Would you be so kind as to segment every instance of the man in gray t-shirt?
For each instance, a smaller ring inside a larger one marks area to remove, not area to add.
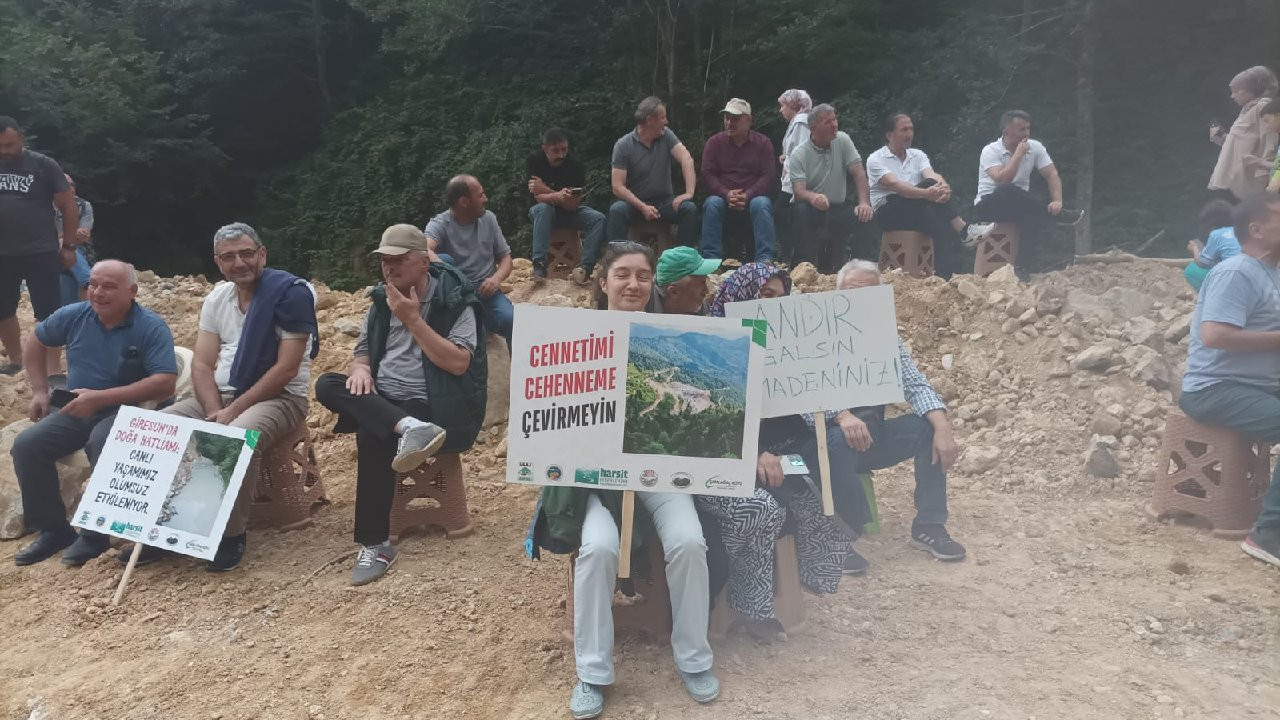
[[[373,302],[356,345],[348,374],[327,372],[315,381],[315,399],[338,416],[335,432],[356,432],[355,540],[360,546],[350,584],[363,585],[382,577],[395,560],[396,550],[388,543],[391,513],[398,473],[410,473],[438,451],[461,452],[471,445],[480,424],[467,405],[483,414],[486,354],[477,335],[476,313],[479,305],[456,270],[432,264],[427,238],[414,225],[400,224],[387,228],[376,251],[385,281],[371,295]]]
[[[1270,444],[1280,443],[1280,269],[1280,195],[1259,195],[1245,199],[1234,211],[1235,234],[1241,245],[1241,253],[1218,264],[1208,274],[1200,290],[1192,322],[1187,364],[1179,405],[1188,416],[1204,424],[1228,427],[1256,440]],[[1242,549],[1252,556],[1280,567],[1280,462],[1273,471],[1270,487],[1264,496],[1262,509]]]
[[[809,141],[799,144],[787,159],[787,170],[793,186],[792,220],[795,234],[794,262],[810,261],[823,273],[834,273],[844,264],[847,246],[858,222],[867,223],[873,218],[873,212],[869,199],[869,185],[861,157],[849,136],[838,128],[838,121],[835,108],[827,103],[813,107],[809,114],[811,132]],[[850,199],[848,189],[848,176],[854,179],[856,197]],[[824,228],[826,232],[826,238],[819,237]],[[860,247],[860,253],[870,249]]]
[[[76,234],[79,219],[74,196],[58,163],[44,155],[27,149],[21,129],[12,118],[0,115],[0,340],[8,357],[0,366],[0,374],[11,375],[21,369],[21,331],[16,315],[22,283],[26,282],[36,320],[43,320],[59,308],[59,274],[63,266],[60,254],[59,232],[54,226],[54,207],[62,213],[62,229],[66,236],[64,242],[68,248],[80,244]]]
[[[607,241],[627,240],[629,225],[641,221],[657,221],[677,225],[677,243],[695,247],[698,243],[698,210],[692,199],[696,186],[696,173],[692,156],[667,125],[666,107],[659,98],[651,96],[640,102],[635,113],[636,129],[615,141],[612,157],[611,187],[617,200],[610,207],[607,219]],[[673,196],[671,159],[676,160],[681,169],[685,193]]]
[[[445,188],[449,209],[433,217],[425,227],[424,234],[437,257],[456,266],[474,283],[483,303],[483,320],[485,328],[502,336],[510,347],[514,310],[512,305],[501,289],[501,283],[513,272],[511,250],[493,213],[485,209],[487,198],[480,182],[470,175],[460,175],[451,179]]]

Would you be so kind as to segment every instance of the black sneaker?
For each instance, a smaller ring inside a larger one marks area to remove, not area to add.
[[[532,262],[532,275],[534,282],[543,282],[547,277],[547,269],[545,259],[539,258],[535,258]]]
[[[844,575],[859,576],[865,575],[869,568],[869,562],[856,551],[850,547],[843,565],[843,571]]]
[[[1264,562],[1280,567],[1280,530],[1273,529],[1267,530],[1254,529],[1242,543],[1241,548],[1248,555]]]
[[[61,560],[62,564],[73,567],[81,567],[90,560],[100,556],[109,549],[109,540],[108,536],[90,530],[82,530],[75,542],[62,553]]]
[[[246,533],[235,536],[224,536],[220,542],[218,549],[213,560],[206,562],[205,569],[209,572],[223,572],[231,570],[239,566],[246,548]]]
[[[1083,210],[1074,210],[1063,208],[1054,219],[1060,225],[1073,226],[1079,223],[1083,218],[1085,214]]]
[[[927,552],[937,559],[945,561],[958,561],[964,559],[966,555],[965,547],[951,538],[944,525],[913,525],[911,545],[916,548]]]
[[[69,524],[55,529],[39,531],[34,541],[19,551],[14,557],[14,561],[17,566],[27,566],[44,561],[71,545],[77,540],[78,536],[76,532]]]
[[[136,566],[141,566],[153,563],[161,559],[170,554],[169,552],[159,547],[144,544],[137,560]],[[122,565],[127,565],[133,550],[133,546],[131,545],[126,547],[122,547],[117,557],[118,562]]]

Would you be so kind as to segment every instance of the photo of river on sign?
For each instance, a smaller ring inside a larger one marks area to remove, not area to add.
[[[691,457],[737,459],[741,458],[750,345],[750,339],[742,334],[719,334],[713,331],[634,322],[631,326],[626,381],[626,402],[623,453]]]
[[[199,535],[210,535],[244,445],[243,439],[193,430],[157,521],[158,525]]]

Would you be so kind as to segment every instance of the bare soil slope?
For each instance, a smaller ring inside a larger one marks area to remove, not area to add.
[[[724,696],[709,707],[695,707],[673,674],[669,647],[659,639],[621,638],[618,647],[618,683],[609,691],[606,718],[882,718],[911,720],[1213,718],[1280,718],[1280,574],[1194,526],[1152,522],[1144,516],[1164,414],[1180,375],[1191,296],[1177,271],[1151,262],[1075,267],[1020,286],[1003,272],[991,279],[893,280],[900,326],[920,365],[949,402],[964,454],[951,479],[951,531],[971,552],[963,564],[942,565],[905,545],[912,513],[910,465],[876,475],[883,532],[858,542],[873,566],[867,577],[846,579],[835,596],[808,597],[809,624],[785,641],[766,645],[740,634],[715,644]],[[255,532],[243,568],[219,577],[182,558],[139,569],[123,607],[106,606],[121,571],[113,552],[76,571],[53,562],[17,569],[9,560],[24,540],[0,544],[0,716],[6,720],[564,718],[573,677],[572,648],[563,639],[566,559],[526,560],[520,549],[535,497],[530,489],[504,485],[505,426],[499,423],[464,460],[476,534],[453,542],[436,534],[406,538],[392,573],[372,586],[349,588],[355,449],[351,438],[331,435],[332,415],[315,404],[309,419],[332,504],[320,510],[312,527],[291,533]],[[345,367],[366,305],[362,296],[321,290],[321,325],[327,337],[312,374]],[[179,343],[192,345],[199,302],[210,286],[201,278],[147,278],[140,300],[168,317]],[[533,287],[524,262],[509,287],[514,301],[585,305],[585,291],[560,280]],[[26,414],[22,379],[0,379],[0,422]],[[802,265],[796,285],[811,292],[834,284]],[[1116,477],[1099,478],[1084,469],[1087,453],[1095,469]]]

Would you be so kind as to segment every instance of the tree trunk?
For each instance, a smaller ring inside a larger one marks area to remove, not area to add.
[[[325,20],[320,5],[320,0],[311,0],[310,4],[312,21],[311,28],[316,67],[316,76],[321,104],[321,109],[326,117],[333,113],[333,100],[329,85],[324,29]]]
[[[1091,231],[1094,176],[1094,109],[1095,101],[1094,84],[1095,58],[1097,41],[1096,0],[1080,0],[1078,4],[1078,27],[1081,38],[1080,53],[1077,68],[1076,98],[1077,102],[1077,145],[1078,163],[1075,208],[1085,213],[1083,220],[1075,226],[1075,255],[1084,255],[1092,251],[1092,236]]]

